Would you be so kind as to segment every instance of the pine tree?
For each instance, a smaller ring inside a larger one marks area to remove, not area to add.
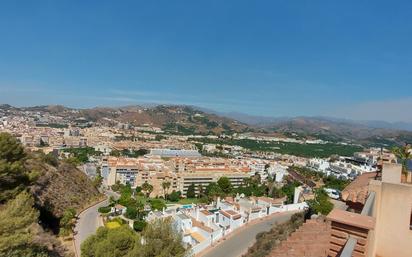
[[[191,186],[190,184],[187,190],[187,193],[186,194],[187,198],[195,198],[196,196],[195,190],[195,186],[192,182]]]
[[[5,256],[1,254],[19,249],[24,248],[30,244],[33,237],[33,233],[31,227],[36,224],[39,214],[37,210],[33,208],[34,201],[31,195],[26,192],[22,192],[14,199],[7,202],[4,207],[0,209],[0,256]]]

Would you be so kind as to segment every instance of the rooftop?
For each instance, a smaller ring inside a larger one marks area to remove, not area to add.
[[[365,173],[361,175],[358,177],[347,186],[342,192],[342,199],[345,201],[349,201],[351,202],[365,204],[368,194],[368,189],[369,181],[376,178],[377,173],[375,172],[371,172],[369,173]]]

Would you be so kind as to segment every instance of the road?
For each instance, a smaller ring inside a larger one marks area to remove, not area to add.
[[[109,200],[107,199],[87,209],[80,214],[77,221],[75,229],[74,228],[75,234],[75,239],[76,255],[80,257],[80,246],[83,241],[88,237],[96,232],[97,228],[103,225],[99,216],[98,208],[109,205]],[[117,197],[119,196],[112,192],[107,192],[106,195],[111,196]]]
[[[293,213],[290,212],[286,213],[277,214],[272,217],[263,220],[253,224],[249,224],[244,227],[239,231],[235,231],[234,234],[224,241],[213,247],[213,248],[201,255],[203,257],[238,257],[245,253],[250,246],[252,246],[255,241],[255,238],[258,233],[265,231],[269,231],[276,222],[281,223],[289,220]]]

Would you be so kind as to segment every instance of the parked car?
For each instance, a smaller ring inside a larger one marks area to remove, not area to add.
[[[340,193],[339,191],[335,189],[326,188],[324,189],[326,193],[327,193],[330,198],[335,199],[339,199],[340,197]]]

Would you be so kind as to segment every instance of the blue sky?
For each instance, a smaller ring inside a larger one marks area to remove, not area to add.
[[[391,121],[412,121],[412,117],[407,110],[412,110],[412,3],[408,1],[244,1],[240,0],[196,1],[0,1],[0,102],[20,106],[47,104],[62,104],[74,107],[115,106],[144,103],[190,104],[226,112],[234,111],[258,115],[275,116],[324,115],[356,119],[375,119]]]

